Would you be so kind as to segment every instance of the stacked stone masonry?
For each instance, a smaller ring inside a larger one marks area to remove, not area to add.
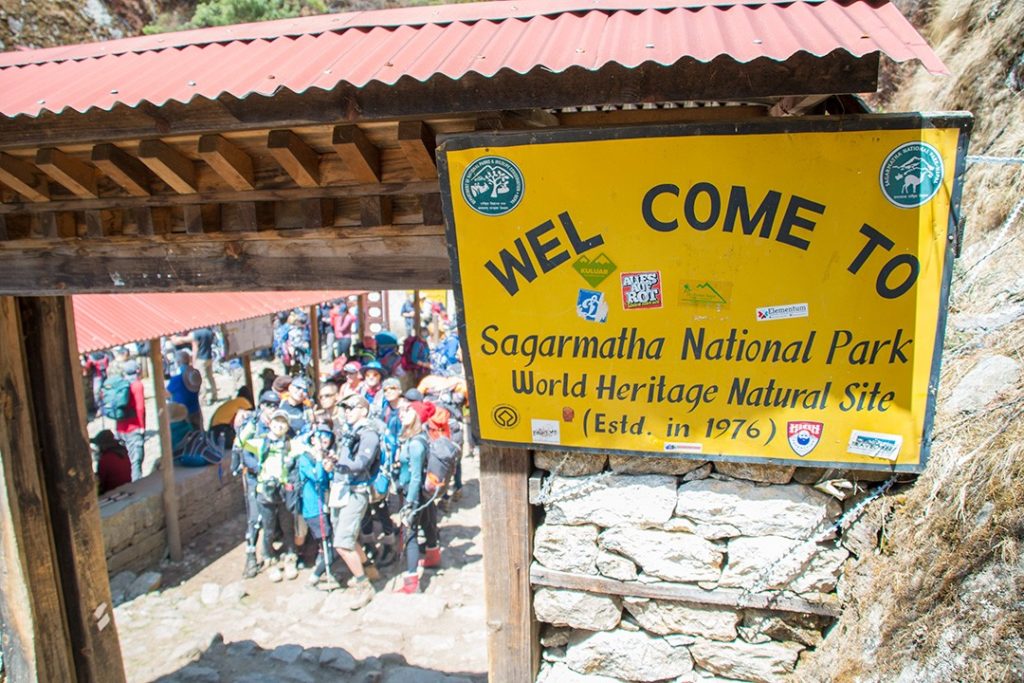
[[[158,470],[149,476],[119,488],[100,497],[101,520],[109,575],[113,576],[124,570],[141,571],[154,566],[167,555],[167,539],[162,494],[162,477]],[[226,466],[210,466],[199,468],[175,468],[175,482],[179,505],[179,527],[183,545],[212,526],[234,517],[244,510],[244,497],[240,481],[228,473]]]
[[[843,538],[829,538],[819,543],[807,542],[827,529],[873,485],[852,481],[850,473],[744,464],[717,464],[668,458],[536,453],[535,466],[545,470],[537,502],[543,503],[544,513],[534,539],[534,557],[540,568],[582,577],[577,583],[587,583],[586,577],[626,582],[623,596],[549,585],[535,579],[534,608],[541,630],[542,664],[537,683],[610,683],[623,681],[708,682],[745,681],[767,683],[785,680],[798,666],[801,656],[819,643],[832,618],[793,608],[802,604],[838,606],[837,584],[850,557],[874,550],[874,530],[855,525]],[[792,599],[786,610],[727,605],[629,596],[629,586],[682,586],[705,596],[784,596]]]

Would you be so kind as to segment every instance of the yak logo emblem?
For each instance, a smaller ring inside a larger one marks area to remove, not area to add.
[[[941,186],[944,176],[943,160],[935,147],[925,142],[909,142],[898,146],[887,156],[881,167],[879,180],[882,192],[891,203],[900,208],[915,208],[921,206],[933,198]]]
[[[819,422],[803,421],[792,421],[787,423],[787,431],[788,441],[791,448],[798,456],[803,457],[809,454],[819,443],[823,429],[823,423]]]

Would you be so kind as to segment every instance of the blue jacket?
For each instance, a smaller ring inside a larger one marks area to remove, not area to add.
[[[398,460],[400,468],[397,486],[402,491],[406,501],[418,505],[423,482],[423,478],[427,457],[427,436],[421,433],[411,438],[399,442]]]
[[[332,477],[331,473],[325,471],[321,461],[313,457],[309,451],[305,450],[298,455],[297,464],[299,469],[301,484],[301,515],[306,518],[317,518],[321,513],[328,514],[327,507],[327,496]]]

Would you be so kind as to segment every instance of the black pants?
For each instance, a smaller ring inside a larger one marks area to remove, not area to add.
[[[256,486],[255,478],[248,476],[245,485],[247,520],[246,533],[245,538],[247,546],[247,552],[255,552],[261,526],[260,512],[257,503],[255,490]]]
[[[439,543],[439,534],[437,526],[437,513],[435,503],[432,501],[413,516],[406,543],[407,571],[411,574],[417,571],[420,554],[420,549],[417,541],[418,531],[422,526],[428,548],[438,547]]]
[[[260,521],[263,528],[263,536],[262,543],[264,558],[269,558],[274,556],[272,542],[275,535],[275,530],[279,528],[282,535],[284,554],[292,554],[296,553],[294,517],[278,493],[270,497],[259,493],[256,498]]]
[[[394,523],[391,518],[387,498],[369,505],[361,522],[361,534],[368,536],[374,534],[374,521],[380,522],[383,535],[389,535],[394,534],[397,530]]]

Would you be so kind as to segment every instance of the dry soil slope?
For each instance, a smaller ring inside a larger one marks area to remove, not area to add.
[[[1020,370],[1024,357],[1024,166],[981,163],[969,165],[963,203],[967,224],[964,249],[955,270],[932,460],[916,485],[878,504],[872,514],[886,516],[880,553],[862,560],[843,585],[848,610],[812,659],[800,668],[799,679],[818,682],[879,681],[924,682],[1024,680],[1024,543],[1024,392]],[[970,154],[1010,157],[1024,157],[1024,1],[969,2],[965,0],[912,0],[900,3],[952,71],[952,77],[932,77],[919,68],[892,68],[889,92],[878,105],[889,111],[969,110],[976,116]],[[979,367],[1000,368],[977,383]]]

